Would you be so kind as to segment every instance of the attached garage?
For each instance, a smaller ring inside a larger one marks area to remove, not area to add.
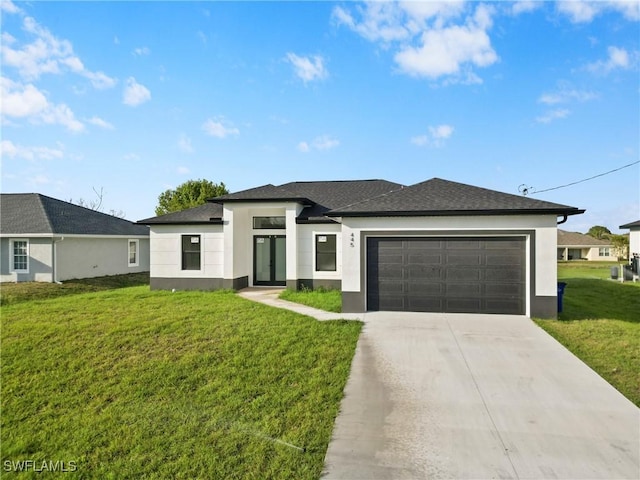
[[[525,314],[526,296],[526,277],[525,242],[523,237],[369,237],[367,241],[367,310],[466,313]]]

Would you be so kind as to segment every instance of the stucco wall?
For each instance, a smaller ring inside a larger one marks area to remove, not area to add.
[[[139,261],[137,267],[128,267],[128,240],[136,237],[71,237],[65,236],[63,241],[56,242],[56,280],[61,281],[79,278],[90,278],[102,276],[142,272],[149,271],[149,238],[139,238]]]
[[[224,241],[221,225],[156,225],[151,227],[150,236],[151,241],[150,258],[150,277],[167,278],[223,278],[224,254]],[[201,235],[201,270],[182,270],[181,235]]]
[[[11,271],[12,263],[10,244],[13,238],[0,238],[0,281],[5,282],[17,282],[29,281],[52,282],[52,251],[51,238],[33,237],[15,237],[15,239],[28,240],[29,244],[28,273],[20,273]]]
[[[297,275],[297,279],[328,280],[342,280],[342,246],[341,224],[302,224],[298,226],[298,245],[297,260],[298,264]],[[336,272],[324,271],[316,271],[315,258],[316,240],[316,235],[321,235],[325,234],[336,234]]]
[[[640,255],[640,227],[635,227],[630,230],[630,241],[629,245],[630,251],[630,257],[635,253]]]

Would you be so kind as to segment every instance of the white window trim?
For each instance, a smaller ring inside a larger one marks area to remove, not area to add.
[[[139,240],[137,239],[129,239],[127,242],[127,259],[128,267],[138,267],[139,265],[139,255],[140,257]],[[130,257],[130,245],[131,243],[135,243],[136,247],[135,248],[136,255],[135,256],[135,262],[131,264]]]
[[[23,238],[16,238],[10,240],[9,251],[10,260],[11,272],[20,273],[29,273],[30,260],[30,244],[29,239]],[[15,269],[15,263],[14,244],[17,242],[26,242],[27,246],[26,253],[26,259],[27,269]]]

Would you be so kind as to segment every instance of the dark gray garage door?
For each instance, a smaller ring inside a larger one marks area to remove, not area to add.
[[[522,237],[434,238],[410,237],[402,238],[368,237],[367,242],[367,310],[515,314],[525,314],[525,243]]]

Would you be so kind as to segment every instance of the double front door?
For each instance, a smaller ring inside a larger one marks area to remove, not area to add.
[[[286,237],[274,235],[256,235],[254,239],[254,285],[261,285],[286,286]]]

